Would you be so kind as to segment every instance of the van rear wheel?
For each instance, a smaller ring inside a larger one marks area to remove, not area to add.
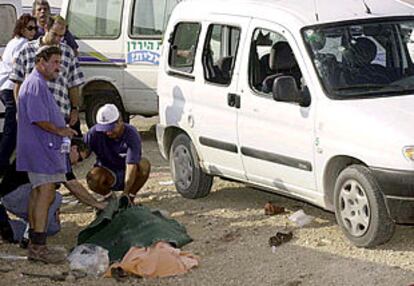
[[[336,219],[342,230],[349,240],[358,247],[373,247],[384,243],[391,239],[395,230],[395,225],[387,211],[383,195],[377,182],[367,167],[360,165],[351,165],[342,171],[338,177],[335,186],[335,199],[334,203]]]
[[[123,121],[127,123],[129,122],[129,114],[125,112],[125,111],[122,105],[119,101],[114,94],[108,93],[101,93],[103,94],[98,94],[91,96],[86,99],[86,104],[85,117],[88,128],[90,128],[96,124],[96,115],[99,108],[108,103],[116,105],[118,109],[122,115]]]
[[[212,176],[205,173],[201,168],[199,164],[199,160],[194,146],[188,136],[184,134],[179,134],[174,140],[171,146],[169,156],[172,177],[174,181],[176,189],[183,197],[191,199],[201,198],[207,196],[210,192],[213,180]]]

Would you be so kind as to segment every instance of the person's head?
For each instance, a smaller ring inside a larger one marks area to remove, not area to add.
[[[32,40],[35,35],[37,30],[36,19],[32,16],[29,14],[22,14],[16,22],[13,33],[13,37],[23,37],[29,39],[27,40]]]
[[[55,46],[42,46],[37,50],[35,58],[36,67],[39,72],[43,75],[46,80],[53,80],[57,78],[59,74],[60,70],[61,60],[61,51],[59,47]]]
[[[42,27],[44,27],[45,26],[50,15],[50,6],[47,0],[36,0],[33,2],[32,9],[32,14],[37,20],[38,24]]]
[[[71,164],[75,165],[80,162],[89,157],[90,153],[90,151],[87,146],[83,141],[82,138],[77,138],[73,137],[71,141],[71,150],[69,155]]]
[[[45,27],[45,35],[43,39],[43,42],[48,45],[59,45],[65,34],[66,30],[66,22],[64,18],[60,16],[50,16]]]
[[[98,110],[96,118],[97,123],[96,126],[96,131],[100,132],[104,132],[109,138],[113,139],[118,138],[123,134],[124,128],[124,124],[120,115],[118,108],[113,104],[105,104]]]

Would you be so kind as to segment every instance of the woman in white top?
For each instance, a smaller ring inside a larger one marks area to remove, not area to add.
[[[37,30],[36,19],[29,14],[23,14],[17,21],[14,29],[13,38],[8,43],[5,49],[2,57],[3,61],[0,61],[0,99],[5,107],[5,118],[2,138],[0,142],[0,176],[3,174],[9,165],[10,157],[16,146],[17,123],[16,120],[16,103],[13,95],[14,83],[8,79],[11,72],[13,64],[24,44],[33,39],[34,36]]]

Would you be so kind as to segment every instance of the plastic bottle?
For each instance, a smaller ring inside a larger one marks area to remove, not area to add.
[[[61,149],[61,153],[70,153],[71,143],[71,139],[68,137],[63,137],[62,142]]]

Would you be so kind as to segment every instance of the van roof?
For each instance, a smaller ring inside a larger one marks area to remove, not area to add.
[[[408,0],[342,0],[338,1],[330,0],[211,0],[207,1],[203,0],[188,0],[178,6],[187,6],[185,10],[198,14],[196,11],[202,11],[202,14],[222,14],[246,16],[250,16],[256,18],[269,19],[276,18],[280,20],[279,14],[290,15],[290,19],[293,17],[297,19],[296,24],[300,26],[306,26],[325,23],[343,21],[371,18],[398,16],[414,16],[414,0]],[[266,7],[265,11],[260,8]],[[409,2],[413,3],[412,6]]]

